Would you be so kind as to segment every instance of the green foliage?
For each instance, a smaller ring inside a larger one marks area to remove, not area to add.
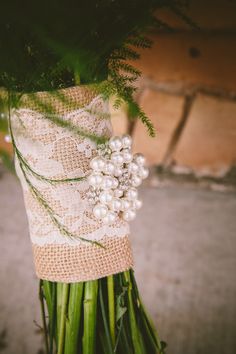
[[[84,354],[146,354],[165,354],[165,343],[161,342],[143,306],[134,277],[133,271],[130,270],[125,272],[93,281],[82,282],[70,284],[60,283],[54,283],[43,280],[40,283],[40,295],[41,305],[45,334],[45,345],[47,354],[59,353],[62,354],[73,354],[77,353]],[[50,351],[48,343],[53,343],[54,350]],[[46,303],[48,310],[48,318],[44,308]],[[112,278],[112,290],[110,281]],[[112,311],[110,311],[112,303]]]
[[[98,82],[107,78],[107,68],[109,61],[113,54],[119,52],[124,60],[138,58],[137,53],[126,45],[145,48],[150,47],[150,41],[143,36],[143,32],[152,27],[157,25],[157,20],[153,15],[153,11],[161,8],[178,9],[183,6],[184,1],[166,0],[90,0],[83,1],[75,0],[46,1],[34,2],[27,0],[22,3],[16,0],[10,0],[0,4],[1,13],[0,30],[0,85],[18,91],[24,91],[28,92],[55,89],[74,85],[74,72],[80,73],[81,83]]]
[[[139,117],[146,125],[151,136],[155,135],[154,130],[146,116],[133,101],[132,96],[135,90],[134,82],[141,73],[126,61],[139,59],[138,48],[150,48],[152,42],[143,35],[147,30],[155,28],[170,28],[156,17],[159,9],[166,8],[178,14],[183,20],[191,23],[181,10],[185,4],[185,0],[88,0],[84,1],[74,0],[46,1],[34,2],[27,0],[22,3],[16,0],[11,0],[0,3],[1,18],[0,23],[0,85],[10,91],[25,93],[41,91],[49,91],[80,84],[100,83],[108,79],[108,85],[102,85],[103,92],[106,97],[116,94],[120,101],[125,101],[130,107],[131,117]]]

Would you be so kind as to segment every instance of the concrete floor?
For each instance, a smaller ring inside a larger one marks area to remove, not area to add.
[[[132,239],[136,263],[136,277],[145,302],[157,325],[162,338],[168,342],[168,354],[236,354],[236,284],[235,280],[236,260],[236,194],[232,192],[218,192],[181,185],[171,185],[160,188],[144,187],[141,192],[144,206],[139,216],[132,225]],[[37,295],[38,282],[34,273],[30,242],[28,236],[27,225],[20,187],[16,179],[5,173],[0,180],[0,233],[1,237],[0,262],[0,354],[39,354],[42,347],[42,340],[35,322],[39,322],[39,309]]]

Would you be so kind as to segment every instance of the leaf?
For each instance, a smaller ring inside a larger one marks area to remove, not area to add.
[[[127,287],[124,287],[123,286],[122,291],[117,297],[116,304],[116,322],[117,322],[123,317],[127,310],[127,307],[123,304],[125,304],[125,297],[127,293],[128,289]]]
[[[118,322],[123,315],[124,317],[125,312],[126,314],[127,308],[128,307],[122,307],[124,306],[117,305],[116,316],[116,321]]]

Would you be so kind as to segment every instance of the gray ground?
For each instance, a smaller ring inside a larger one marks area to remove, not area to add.
[[[236,260],[236,194],[232,192],[218,192],[194,187],[174,184],[160,188],[145,187],[141,192],[145,205],[132,226],[133,232],[132,238],[136,262],[136,277],[145,302],[157,325],[162,336],[168,343],[168,354],[236,354],[236,284],[235,280]],[[0,263],[0,352],[4,354],[37,354],[42,346],[41,337],[34,322],[39,320],[39,309],[37,297],[38,282],[34,274],[31,251],[20,187],[14,178],[6,173],[0,180],[0,214],[1,254]]]

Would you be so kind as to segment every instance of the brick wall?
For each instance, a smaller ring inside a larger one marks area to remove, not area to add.
[[[142,124],[138,122],[133,131],[135,150],[143,151],[146,155],[150,164],[161,164],[165,166],[177,165],[187,167],[199,174],[222,175],[236,162],[236,3],[224,1],[200,1],[192,1],[189,14],[200,26],[200,31],[191,31],[176,18],[169,16],[168,21],[173,23],[176,33],[157,33],[152,36],[154,44],[152,49],[141,52],[141,61],[134,64],[143,72],[143,76],[139,83],[138,101],[147,113],[155,125],[157,132],[156,138],[152,139],[148,137]],[[121,123],[114,117],[115,132],[127,128],[123,118]],[[165,18],[168,14],[163,14]]]

